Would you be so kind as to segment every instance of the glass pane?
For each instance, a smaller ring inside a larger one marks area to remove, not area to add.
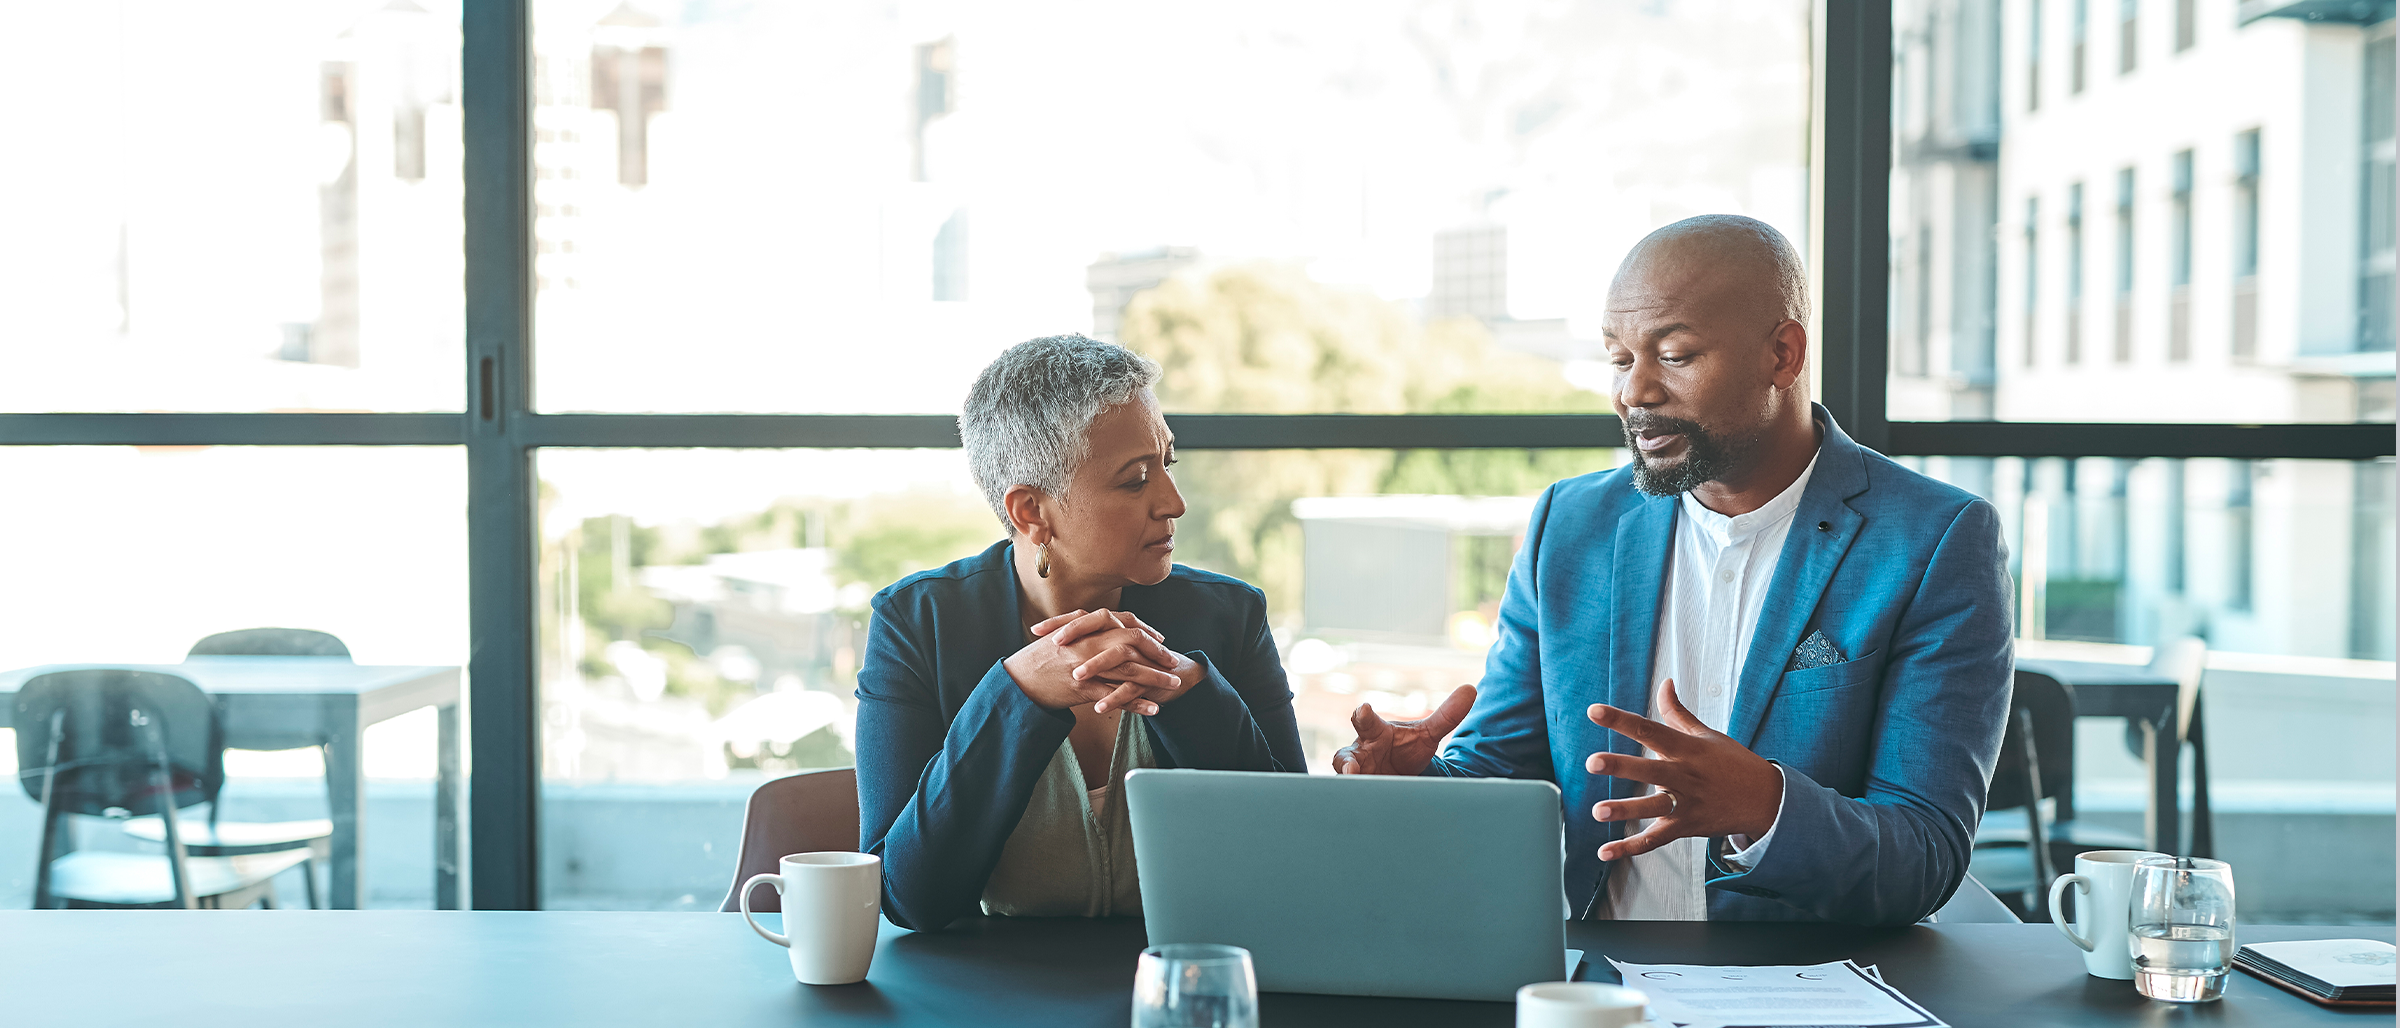
[[[2160,655],[2157,646],[2188,635],[2203,639],[2208,650],[2201,685],[2217,855],[2240,867],[2245,915],[2289,922],[2389,922],[2394,901],[2388,868],[2394,809],[2394,467],[2393,462],[1926,458],[1906,462],[1991,499],[2000,510],[2017,588],[2018,664],[2072,679],[2077,669],[2137,674]],[[2150,781],[2124,718],[2082,718],[2076,726],[2076,816],[2139,835]],[[1986,824],[2022,828],[2023,814],[2011,811]],[[2195,786],[2186,775],[2186,810]]]
[[[55,157],[0,162],[0,311],[0,411],[461,410],[463,321],[458,2],[386,3],[381,0],[276,0],[228,6],[129,0],[116,4],[41,4],[10,11],[13,29],[30,44],[0,68],[0,89],[42,101],[19,105],[10,134],[15,151]]]
[[[730,884],[745,798],[764,779],[797,769],[851,764],[852,696],[871,594],[902,576],[982,551],[1002,532],[967,474],[963,451],[545,451],[539,456],[543,490],[544,906],[715,909]],[[1176,537],[1178,561],[1242,578],[1266,591],[1270,625],[1288,673],[1311,772],[1325,773],[1358,701],[1406,717],[1478,676],[1501,589],[1536,492],[1557,479],[1615,465],[1611,450],[1348,451],[1187,451],[1174,474],[1189,507]],[[1378,559],[1397,545],[1409,560]]]
[[[2107,5],[2029,0],[1992,4],[1907,0],[1895,6],[1895,165],[1892,173],[1889,416],[1899,420],[2105,421],[2250,423],[2389,422],[2393,419],[2391,22],[2376,28],[2317,26],[2288,4],[2264,16],[2119,19]]]
[[[28,677],[64,665],[146,668],[187,678],[207,692],[224,727],[222,824],[332,819],[331,860],[316,861],[317,888],[330,902],[348,906],[343,883],[356,880],[368,907],[430,908],[436,902],[437,779],[445,702],[455,728],[467,652],[465,459],[455,448],[168,447],[0,447],[0,474],[15,498],[0,508],[0,537],[21,542],[0,553],[0,689],[13,695]],[[30,907],[42,821],[38,777],[11,777],[20,784],[0,796],[0,907]],[[143,826],[94,815],[69,818],[76,852],[162,854],[157,844],[132,837]],[[298,867],[270,878],[280,907],[306,906],[309,889]],[[0,764],[21,775],[16,734],[29,726],[0,721]],[[211,812],[195,805],[178,818],[189,846]],[[203,638],[260,627],[288,630],[217,641],[188,659]],[[371,723],[361,733],[338,711],[355,698]],[[292,656],[294,650],[350,656]]]
[[[538,2],[536,145],[539,407],[555,411],[941,412],[955,410],[973,376],[1000,347],[1035,336],[1081,331],[1121,341],[1191,373],[1163,400],[1179,411],[1599,410],[1604,407],[1597,335],[1605,284],[1628,246],[1651,228],[1696,213],[1743,213],[1769,220],[1805,246],[1808,4],[1791,0],[1763,4],[1266,4],[870,3],[635,6],[612,0]]]

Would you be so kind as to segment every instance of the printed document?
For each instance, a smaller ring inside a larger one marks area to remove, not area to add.
[[[1691,1028],[1804,1028],[1835,1025],[1880,1028],[1948,1028],[1945,1023],[1881,980],[1880,975],[1849,960],[1811,965],[1733,966],[1628,963],[1611,960],[1626,985],[1648,994],[1652,1018]]]

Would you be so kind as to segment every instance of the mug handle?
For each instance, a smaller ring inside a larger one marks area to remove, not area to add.
[[[781,875],[774,873],[763,873],[752,876],[740,889],[740,909],[749,925],[763,938],[778,945],[790,947],[789,937],[768,930],[756,921],[751,908],[751,895],[756,886],[764,883],[773,885],[780,895],[784,889],[785,881]],[[2085,949],[2091,948],[2086,944]]]
[[[2092,892],[2091,881],[2078,873],[2059,876],[2053,883],[2048,893],[2048,907],[2054,923],[2063,935],[2085,952],[2093,952],[2094,940],[2077,934],[2063,915],[2061,904],[2063,893],[2068,886],[2074,885],[2080,898],[2088,899]]]

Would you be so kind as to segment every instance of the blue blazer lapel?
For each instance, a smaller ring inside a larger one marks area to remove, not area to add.
[[[1619,519],[1610,574],[1614,587],[1610,641],[1610,681],[1605,703],[1647,716],[1659,609],[1665,594],[1665,578],[1677,512],[1677,501],[1672,498],[1646,498]],[[1613,732],[1605,732],[1612,752],[1638,753],[1641,745]],[[1573,713],[1582,718],[1581,708]]]
[[[1841,561],[1863,525],[1863,517],[1846,502],[1868,488],[1866,452],[1842,432],[1822,406],[1815,410],[1825,429],[1815,469],[1790,528],[1741,672],[1726,735],[1749,747],[1783,677],[1784,669]],[[1862,654],[1844,654],[1847,660]]]

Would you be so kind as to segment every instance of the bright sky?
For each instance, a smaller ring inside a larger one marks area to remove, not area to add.
[[[1318,278],[1413,302],[1428,290],[1432,233],[1488,217],[1510,224],[1513,313],[1589,319],[1618,255],[1647,228],[1694,212],[1742,210],[1798,231],[1804,205],[1805,5],[1795,1],[1317,3],[745,3],[651,3],[670,62],[667,109],[651,123],[651,183],[636,191],[614,183],[613,120],[580,107],[543,116],[589,130],[578,182],[578,241],[582,288],[544,296],[538,344],[542,401],[552,409],[950,411],[990,353],[1029,336],[1091,327],[1085,268],[1103,252],[1196,245],[1213,258],[1303,261]],[[392,13],[382,0],[98,1],[12,8],[16,50],[0,67],[0,91],[19,98],[10,139],[29,159],[0,162],[0,410],[458,409],[463,388],[457,107],[437,102],[427,113],[428,173],[420,183],[391,176],[390,95],[406,75],[447,79],[456,0],[418,0],[424,14]],[[457,662],[463,642],[463,465],[451,451],[217,448],[0,453],[0,475],[17,495],[59,499],[0,507],[0,534],[46,542],[0,557],[0,581],[45,583],[0,599],[0,667],[53,659],[171,659],[206,631],[301,622],[338,631],[367,660]],[[715,520],[791,494],[848,495],[926,482],[965,487],[956,454],[853,453],[544,454],[560,518],[624,512],[645,520]],[[360,367],[274,360],[287,327],[321,317],[324,195],[355,147],[359,163]],[[928,131],[929,183],[909,181],[915,46],[955,39],[958,108]],[[969,301],[928,299],[932,234],[960,209],[969,222]],[[561,0],[538,7],[544,51],[579,58],[614,0]],[[358,62],[361,123],[355,138],[319,111],[327,61]],[[430,65],[400,69],[411,39]]]

